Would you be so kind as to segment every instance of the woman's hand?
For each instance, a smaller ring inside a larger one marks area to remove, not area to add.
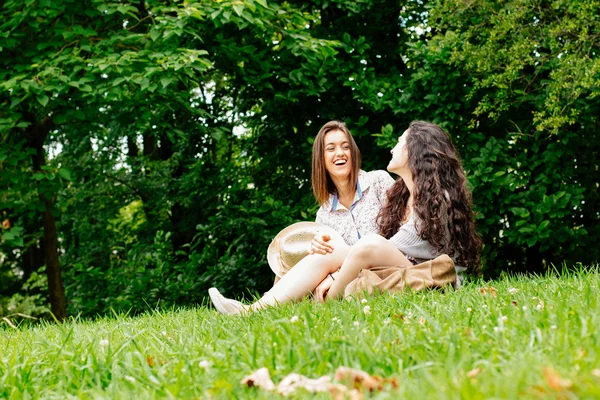
[[[325,301],[325,298],[329,289],[333,283],[335,281],[334,280],[329,273],[326,278],[315,288],[314,292],[314,296],[316,300],[322,303]]]
[[[330,242],[331,238],[328,234],[316,234],[311,243],[311,247],[308,254],[320,254],[325,255],[325,254],[333,252],[334,249]]]

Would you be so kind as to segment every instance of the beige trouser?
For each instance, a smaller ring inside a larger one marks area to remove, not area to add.
[[[444,254],[432,260],[408,268],[392,267],[375,267],[368,269],[364,269],[360,272],[358,277],[351,282],[346,288],[344,294],[346,296],[357,295],[359,296],[365,293],[371,294],[384,291],[401,292],[408,289],[416,291],[431,288],[440,288],[449,285],[456,286],[457,278],[454,263],[450,257]]]

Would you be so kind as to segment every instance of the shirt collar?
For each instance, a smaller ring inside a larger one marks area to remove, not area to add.
[[[369,180],[366,172],[360,169],[359,174],[355,196],[353,203],[353,205],[362,198],[364,192],[370,185],[370,180]],[[331,206],[330,211],[334,212],[338,210],[337,209],[339,202],[337,192],[334,192],[330,200],[331,202]]]

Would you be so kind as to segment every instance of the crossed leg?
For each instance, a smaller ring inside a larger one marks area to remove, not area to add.
[[[372,234],[363,237],[354,245],[349,250],[341,266],[340,271],[328,292],[327,299],[342,297],[345,289],[348,284],[357,277],[361,269],[368,269],[377,266],[393,266],[410,267],[412,264],[401,251],[396,248],[390,241],[377,234]]]
[[[330,231],[331,241],[334,248],[333,252],[324,255],[318,254],[307,255],[290,270],[260,299],[250,306],[250,310],[256,310],[295,300],[299,300],[308,295],[326,278],[328,274],[337,270],[342,264],[350,248],[336,231]]]
[[[395,266],[408,267],[412,266],[411,262],[385,238],[375,234],[363,237],[358,243],[351,247],[346,244],[338,233],[332,232],[331,236],[334,249],[332,253],[322,255],[318,254],[308,255],[298,263],[270,290],[260,299],[249,306],[233,300],[224,298],[214,287],[209,292],[213,302],[220,312],[228,314],[237,314],[261,309],[290,301],[299,300],[308,295],[321,283],[326,276],[340,268],[340,271],[327,294],[327,299],[342,297],[346,286],[357,277],[361,269],[366,269],[377,266]]]

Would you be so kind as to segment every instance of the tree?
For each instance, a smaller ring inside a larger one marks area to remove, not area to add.
[[[66,301],[62,282],[57,238],[56,219],[59,213],[54,204],[59,186],[53,183],[57,173],[65,180],[71,180],[70,169],[59,166],[47,166],[45,145],[52,143],[51,137],[62,143],[86,143],[87,135],[79,130],[78,120],[94,125],[104,120],[97,110],[107,102],[122,96],[131,100],[145,93],[157,92],[168,97],[167,87],[172,81],[181,80],[186,84],[193,80],[196,72],[208,69],[210,64],[202,50],[188,49],[184,52],[160,54],[160,67],[156,66],[157,53],[152,40],[156,34],[173,35],[168,18],[162,28],[141,34],[125,29],[124,18],[134,18],[141,22],[149,16],[137,17],[145,10],[122,4],[63,2],[43,2],[38,6],[9,0],[2,6],[2,73],[2,115],[1,126],[3,144],[17,151],[10,159],[23,160],[23,153],[32,156],[28,167],[19,166],[20,174],[13,174],[11,178],[17,186],[3,206],[10,219],[15,221],[15,227],[22,227],[27,219],[36,216],[23,214],[24,210],[41,212],[43,223],[43,245],[52,312],[59,321],[66,317]],[[131,87],[136,86],[133,92],[125,92],[120,84],[124,81],[131,82]],[[22,197],[34,200],[23,204]],[[108,79],[109,74],[119,75],[113,79]]]
[[[230,32],[245,29],[254,31],[248,37],[262,46],[261,51],[273,47],[272,39],[277,32],[288,38],[280,51],[286,58],[304,59],[307,55],[316,63],[336,52],[327,41],[314,40],[303,32],[306,17],[296,10],[250,1],[243,4],[233,2],[184,4],[179,6],[161,2],[127,4],[95,2],[84,4],[69,2],[58,4],[43,2],[42,7],[8,1],[2,8],[3,85],[2,140],[4,144],[18,143],[24,154],[36,154],[31,165],[19,165],[12,177],[22,184],[10,191],[3,213],[16,224],[9,235],[15,235],[34,215],[18,213],[19,198],[36,193],[43,208],[44,238],[39,247],[44,248],[53,314],[60,320],[67,316],[58,257],[56,218],[59,213],[55,202],[57,198],[83,192],[74,190],[79,185],[92,189],[95,183],[104,194],[111,185],[123,186],[121,207],[136,198],[141,200],[150,241],[162,231],[176,227],[183,214],[169,199],[170,191],[161,192],[156,188],[166,188],[170,179],[186,179],[182,175],[198,155],[208,154],[207,159],[223,164],[231,161],[232,144],[219,143],[225,134],[230,135],[234,124],[244,122],[230,113],[239,113],[240,103],[234,92],[238,90],[227,83],[228,75],[222,71],[211,71],[214,63],[205,57],[208,51],[197,49],[214,28],[222,28],[215,42],[208,41],[216,55],[229,60],[239,55],[231,52]],[[46,166],[45,146],[56,144],[62,145],[60,156],[51,161],[56,165]],[[46,182],[54,182],[57,172],[65,179],[74,181],[62,190]],[[223,94],[219,101],[194,102],[195,93],[205,96]],[[215,166],[205,160],[195,162],[199,168],[215,171]],[[118,144],[127,143],[128,152],[126,160],[120,158]],[[265,72],[259,70],[246,79],[256,84]],[[79,243],[82,236],[65,234],[63,238]],[[37,232],[23,232],[35,246]],[[176,239],[176,248],[185,244],[180,235],[167,235]],[[258,100],[244,105],[244,112],[251,112]],[[246,44],[244,50],[250,57],[257,48]],[[144,151],[138,151],[136,142],[141,136]],[[10,165],[25,157],[11,156]],[[43,209],[34,203],[27,203],[32,210]],[[212,208],[222,199],[213,195]],[[99,144],[109,147],[98,151],[93,148]],[[224,150],[229,161],[219,160]],[[23,129],[27,134],[24,140],[20,137]],[[30,185],[39,180],[46,185]],[[99,168],[89,168],[100,161]],[[69,170],[61,163],[71,163]],[[76,167],[83,160],[83,168]],[[109,256],[107,248],[102,253]]]
[[[478,213],[478,225],[485,242],[485,272],[489,277],[504,271],[542,270],[552,263],[594,262],[598,252],[586,250],[599,236],[593,228],[598,219],[597,122],[597,27],[595,2],[477,2],[305,1],[205,1],[180,3],[156,0],[144,2],[5,2],[0,9],[0,110],[0,172],[3,228],[0,297],[6,298],[42,284],[25,284],[46,263],[54,313],[59,319],[68,314],[95,315],[115,308],[140,312],[150,306],[201,303],[207,288],[216,285],[230,293],[265,291],[272,281],[264,254],[270,240],[282,227],[301,219],[312,219],[317,207],[310,193],[310,157],[313,135],[329,119],[345,119],[363,151],[364,169],[381,169],[387,163],[389,146],[414,118],[434,121],[448,130],[463,157]],[[62,276],[66,296],[59,293]],[[66,310],[60,298],[69,299]]]
[[[479,1],[472,3],[449,1],[431,8],[430,22],[437,35],[431,43],[450,52],[449,62],[464,77],[468,77],[468,99],[473,104],[472,115],[468,120],[468,138],[486,137],[479,148],[467,154],[467,164],[472,170],[471,181],[474,186],[482,230],[485,239],[489,271],[497,272],[507,268],[514,270],[540,270],[552,264],[594,263],[598,257],[594,244],[599,238],[598,223],[598,146],[600,62],[598,55],[600,44],[598,40],[600,2],[586,0],[571,2],[557,1],[521,1],[509,2]]]

